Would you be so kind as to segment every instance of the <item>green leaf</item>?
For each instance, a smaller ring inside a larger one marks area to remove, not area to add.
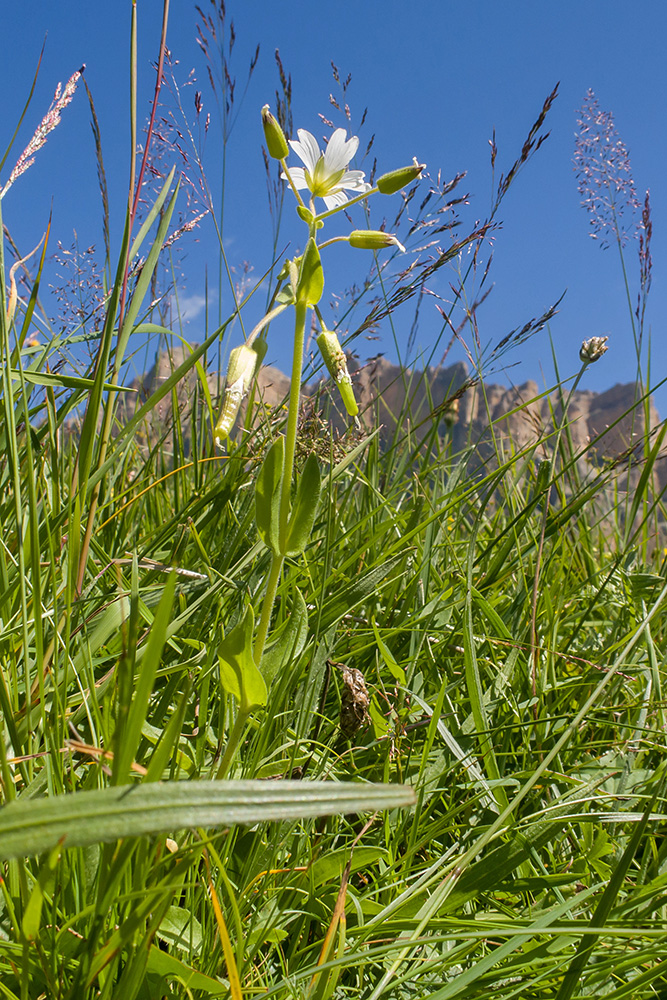
[[[92,387],[95,383],[93,379],[34,371],[29,369],[22,371],[10,369],[9,373],[10,379],[17,380],[22,378],[27,382],[38,385],[53,387],[77,389],[86,389]],[[116,385],[112,383],[103,382],[101,388],[106,391],[137,393],[136,389]]]
[[[167,980],[177,980],[181,987],[192,990],[197,990],[209,996],[229,997],[229,982],[214,979],[190,967],[169,953],[154,945],[150,949],[147,962],[147,972],[161,978],[160,987],[164,989]],[[161,996],[161,992],[150,995]]]
[[[318,887],[330,881],[340,883],[345,867],[350,858],[350,847],[345,847],[328,852],[314,861],[309,868],[309,874],[314,886]],[[375,864],[381,860],[386,862],[390,852],[381,847],[358,847],[352,852],[350,872],[356,872]]]
[[[62,839],[62,848],[79,847],[126,837],[150,835],[200,827],[226,827],[234,825],[380,810],[412,805],[414,801],[413,789],[403,785],[385,785],[356,782],[340,783],[329,781],[272,782],[260,781],[215,781],[201,780],[114,786],[39,799],[23,797],[0,808],[0,859],[4,860],[40,854],[54,848]]]
[[[291,284],[283,288],[276,296],[275,300],[277,304],[292,305],[295,301],[295,296]]]
[[[323,270],[318,247],[312,236],[308,241],[302,260],[296,292],[297,301],[309,306],[317,305],[323,295],[324,281]]]
[[[240,710],[246,715],[256,708],[265,706],[267,702],[267,689],[265,681],[260,671],[254,662],[252,646],[253,642],[254,616],[252,608],[248,606],[242,621],[225,636],[218,649],[221,679],[223,687],[238,700]]]
[[[23,933],[28,940],[33,940],[39,935],[44,894],[52,892],[55,881],[55,871],[61,852],[60,844],[56,844],[51,850],[48,856],[41,864],[38,878],[33,887],[24,912],[21,927]]]
[[[406,683],[405,671],[401,668],[380,636],[375,620],[373,620],[372,624],[376,639],[377,645],[383,660],[394,678],[399,684],[404,686]]]
[[[333,596],[331,601],[325,606],[323,614],[323,627],[327,628],[346,614],[350,613],[353,609],[371,594],[375,592],[380,582],[388,578],[390,573],[404,561],[406,553],[401,553],[376,566],[364,575],[356,578],[343,589],[337,591]],[[403,576],[403,568],[397,576]]]
[[[623,887],[629,868],[637,856],[655,801],[655,796],[648,804],[606,886],[590,919],[590,933],[582,935],[576,952],[562,980],[555,1000],[569,1000],[578,989],[580,980],[591,957],[600,934],[606,923],[616,900]]]
[[[284,437],[280,436],[273,444],[266,455],[258,476],[255,489],[255,505],[257,529],[264,544],[275,553],[279,553],[279,522],[280,490],[283,472],[284,460]]]
[[[176,582],[176,573],[171,573],[163,592],[152,624],[141,668],[138,673],[132,694],[131,705],[126,722],[116,736],[117,748],[114,760],[113,776],[115,781],[120,782],[126,780],[140,742],[155,679],[167,638],[167,631],[170,623]]]
[[[199,954],[202,942],[202,928],[200,923],[189,910],[178,906],[171,906],[168,910],[157,931],[157,937],[171,946],[188,953]]]
[[[296,499],[288,525],[285,555],[292,557],[300,555],[304,550],[310,538],[320,496],[320,473],[319,464],[315,456],[311,454],[306,461],[298,482]]]
[[[260,665],[262,674],[268,686],[276,675],[292,660],[299,656],[304,647],[306,641],[308,628],[308,612],[303,596],[296,587],[288,619],[279,637],[263,654]]]
[[[369,706],[369,713],[373,727],[374,732],[376,739],[381,739],[389,735],[394,728],[389,720],[385,717],[377,703],[377,699],[373,697]]]

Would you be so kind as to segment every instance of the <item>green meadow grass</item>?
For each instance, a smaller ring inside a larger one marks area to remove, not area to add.
[[[212,443],[217,414],[204,371],[234,324],[232,312],[132,414],[118,406],[130,337],[163,335],[142,313],[176,204],[177,188],[169,175],[141,230],[130,210],[103,320],[91,326],[94,357],[86,376],[66,375],[56,366],[87,329],[31,346],[44,254],[15,313],[8,303],[9,265],[0,255],[0,307],[3,349],[0,469],[0,998],[62,1000],[185,997],[365,998],[652,998],[667,996],[665,788],[665,605],[664,510],[655,472],[664,431],[646,435],[622,468],[598,460],[596,446],[577,454],[568,424],[569,379],[560,386],[561,415],[539,441],[520,449],[491,421],[494,458],[482,464],[477,440],[456,451],[437,411],[416,432],[406,408],[385,446],[373,430],[334,441],[325,423],[309,422],[307,448],[321,459],[322,490],[312,537],[303,555],[287,561],[277,592],[274,626],[285,638],[265,708],[253,713],[227,759],[238,708],[221,683],[218,649],[250,600],[258,605],[271,557],[255,530],[255,484],[263,457],[285,422],[281,409],[241,428],[223,452]],[[176,390],[186,376],[194,378],[193,406],[179,412]],[[295,586],[307,601],[308,631],[296,635]],[[145,421],[170,402],[174,418],[160,434]],[[635,407],[638,421],[647,414],[646,389],[640,382]],[[144,269],[128,281],[130,263],[140,252]]]

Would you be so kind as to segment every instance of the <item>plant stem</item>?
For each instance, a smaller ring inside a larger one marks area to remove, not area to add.
[[[373,194],[378,192],[379,189],[376,186],[361,194],[347,200],[344,204],[315,215],[315,222],[326,219],[332,215],[337,213],[342,210],[346,210],[352,205],[359,202]]]
[[[531,606],[531,637],[530,641],[531,659],[531,674],[532,692],[534,699],[537,694],[537,681],[540,651],[537,632],[537,613],[541,567],[550,503],[551,490],[554,484],[556,467],[563,430],[566,424],[568,410],[575,391],[590,363],[585,360],[576,376],[564,403],[560,422],[555,439],[550,462],[548,483],[544,499],[541,522],[540,535],[537,549]],[[538,705],[536,700],[534,711],[536,719],[538,714]]]
[[[303,207],[305,207],[304,203],[298,190],[295,185],[291,175],[285,159],[282,159],[280,162],[285,174],[285,176],[299,204]]]
[[[298,422],[302,365],[307,309],[305,302],[297,302],[295,308],[296,313],[293,358],[291,377],[288,419],[286,434],[284,467],[281,488],[279,527],[280,551],[284,552],[286,547],[289,512]]]
[[[303,351],[307,310],[306,303],[296,303],[295,331],[288,417],[285,446],[285,455],[281,487],[279,518],[279,541],[280,553],[274,553],[267,577],[260,622],[253,650],[254,663],[259,666],[266,642],[279,580],[284,562],[290,509],[290,503],[298,422]]]
[[[253,656],[255,664],[259,667],[265,646],[278,584],[285,557],[277,553],[273,553],[272,561],[266,584],[266,589],[263,601],[261,617],[254,647]]]
[[[217,772],[215,780],[222,780],[225,776],[234,757],[242,736],[245,725],[250,713],[244,712],[239,709],[236,719]]]

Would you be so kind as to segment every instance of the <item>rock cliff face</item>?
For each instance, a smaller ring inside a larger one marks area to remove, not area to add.
[[[534,380],[512,388],[492,383],[470,384],[466,365],[459,363],[446,368],[406,371],[380,357],[358,369],[352,376],[364,423],[370,427],[382,424],[382,437],[386,441],[410,424],[413,435],[421,440],[431,433],[435,422],[441,436],[450,435],[454,453],[474,444],[477,462],[492,461],[499,452],[507,457],[523,449],[540,445],[536,456],[548,456],[550,436],[561,422],[562,406],[568,392],[542,394]],[[566,431],[575,454],[586,451],[580,460],[582,469],[614,462],[623,469],[635,448],[638,458],[642,454],[645,422],[644,405],[637,402],[640,395],[634,383],[618,384],[600,394],[589,390],[575,390],[568,404]],[[656,464],[656,477],[661,486],[667,485],[667,452]],[[651,401],[649,408],[649,430],[654,437],[660,425],[659,415]],[[640,467],[635,459],[631,483],[640,475]],[[337,415],[335,421],[340,428],[342,419]]]
[[[440,436],[449,436],[455,453],[475,444],[476,462],[492,462],[498,452],[507,456],[541,444],[535,457],[547,457],[550,436],[560,421],[562,401],[556,393],[541,396],[537,385],[533,380],[512,388],[491,383],[471,384],[465,364],[459,363],[442,369],[404,370],[379,357],[363,365],[350,363],[362,424],[369,429],[381,424],[381,437],[385,443],[410,428],[413,441],[425,440],[436,426]],[[623,469],[632,448],[643,448],[644,406],[635,404],[639,394],[634,383],[618,384],[601,393],[576,389],[569,403],[567,429],[575,453],[588,449],[581,466],[598,466],[613,460]],[[128,418],[184,359],[182,347],[160,353],[152,370],[132,384],[138,393],[122,395],[119,419]],[[269,410],[282,405],[289,390],[289,378],[273,366],[265,366],[259,371],[257,390],[264,407]],[[325,409],[338,433],[349,425],[335,392],[325,382],[316,396],[314,387],[307,388],[305,397]],[[178,385],[176,398],[185,431],[193,401],[204,397],[201,375],[192,370]],[[172,422],[172,396],[167,396],[153,411],[144,431],[149,440],[156,440]],[[667,455],[656,463],[656,478],[661,485],[667,484]],[[655,433],[661,421],[652,402],[649,408],[649,430]],[[216,374],[206,376],[215,407],[219,379]],[[637,464],[629,485],[640,475]]]

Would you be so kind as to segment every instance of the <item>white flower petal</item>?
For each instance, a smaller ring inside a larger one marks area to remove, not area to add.
[[[304,169],[300,167],[290,167],[290,175],[294,184],[297,189],[304,189],[309,187]],[[281,172],[281,179],[287,180],[287,176],[285,172]]]
[[[365,175],[363,171],[354,170],[352,171],[347,171],[338,183],[337,187],[345,188],[349,190],[355,190],[361,193],[371,189],[371,185],[365,183],[363,179]]]
[[[339,189],[332,192],[323,197],[323,200],[327,209],[328,210],[339,206],[347,202],[347,196]]]
[[[324,156],[326,166],[329,172],[333,173],[345,168],[357,151],[359,140],[355,135],[346,141],[346,129],[340,128],[335,130],[329,141]]]
[[[314,136],[306,130],[300,129],[297,132],[300,141],[290,140],[289,144],[305,165],[308,170],[312,173],[321,155],[318,143]]]

